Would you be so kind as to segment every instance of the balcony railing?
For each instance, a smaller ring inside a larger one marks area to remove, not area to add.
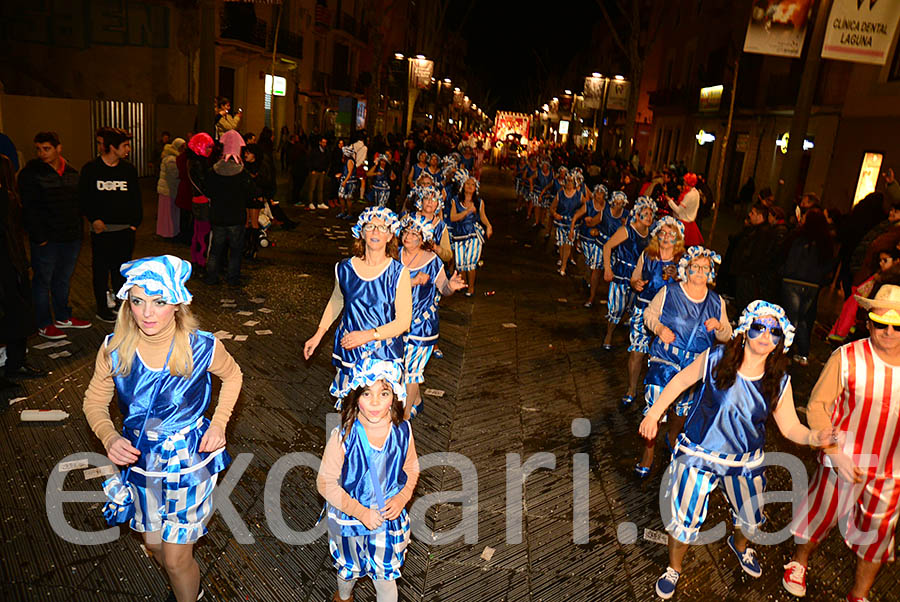
[[[278,52],[300,59],[303,59],[303,37],[290,31],[281,30],[278,35]],[[271,35],[266,49],[271,52],[273,40]]]
[[[257,19],[252,4],[232,3],[227,3],[223,6],[220,16],[220,37],[235,40],[264,48],[270,47],[268,40],[268,28],[266,22]]]

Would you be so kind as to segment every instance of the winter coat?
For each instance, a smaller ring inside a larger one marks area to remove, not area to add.
[[[61,176],[49,165],[38,159],[30,160],[18,176],[19,194],[22,204],[25,227],[31,243],[39,244],[47,241],[56,242],[67,242],[81,239],[83,232],[78,187],[79,173],[67,163]]]
[[[179,174],[176,160],[180,152],[171,144],[167,144],[162,151],[162,157],[160,165],[160,173],[157,185],[157,193],[163,196],[171,197],[177,197],[179,186]]]
[[[209,200],[210,223],[214,226],[231,226],[244,224],[246,220],[246,208],[253,189],[249,175],[245,173],[242,165],[230,160],[218,160],[205,178],[205,189]]]

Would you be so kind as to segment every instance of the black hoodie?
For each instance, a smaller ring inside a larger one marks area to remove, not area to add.
[[[242,165],[229,160],[219,160],[207,174],[205,178],[205,190],[210,201],[210,223],[214,226],[234,226],[246,223],[246,208],[251,196],[253,187],[249,177],[244,171]]]

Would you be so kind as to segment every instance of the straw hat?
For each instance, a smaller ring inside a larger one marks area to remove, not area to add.
[[[862,308],[869,311],[868,317],[872,320],[879,323],[900,326],[900,285],[882,285],[873,299],[855,295],[855,299]],[[880,315],[873,312],[872,310],[884,310],[886,309],[890,311]]]

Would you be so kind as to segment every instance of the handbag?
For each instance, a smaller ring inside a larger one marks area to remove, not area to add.
[[[123,473],[117,472],[103,483],[103,490],[108,499],[102,509],[103,516],[110,527],[128,522],[133,518],[135,511],[134,505],[137,498],[136,487],[128,482],[131,465]],[[138,447],[144,435],[148,419],[151,412],[153,403],[158,395],[165,376],[174,346],[174,338],[173,338],[162,370],[156,380],[140,432],[134,446]]]

